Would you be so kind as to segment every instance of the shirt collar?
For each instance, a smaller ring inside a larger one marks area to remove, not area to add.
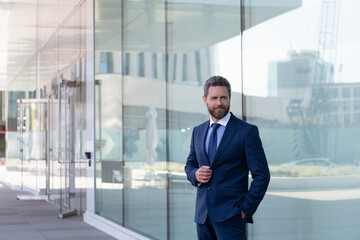
[[[227,124],[230,119],[231,115],[229,110],[229,112],[224,117],[217,122],[219,124],[225,127],[226,127]],[[211,117],[210,115],[210,128],[214,122]]]

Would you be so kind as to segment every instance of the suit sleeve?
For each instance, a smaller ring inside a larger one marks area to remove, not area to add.
[[[251,184],[250,188],[243,204],[242,210],[245,212],[247,217],[252,217],[258,207],[264,196],[266,192],[270,179],[270,174],[265,154],[262,145],[260,138],[258,129],[256,126],[252,126],[250,129],[245,141],[245,153],[247,164],[252,176],[253,180]]]
[[[194,133],[196,128],[194,128],[192,134],[190,147],[190,151],[186,162],[185,170],[187,177],[187,178],[193,186],[197,187],[199,183],[196,179],[195,176],[196,171],[198,170],[199,166],[196,156],[194,144],[194,137],[195,133]]]

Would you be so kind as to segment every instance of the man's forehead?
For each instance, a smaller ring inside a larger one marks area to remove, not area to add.
[[[209,93],[216,94],[224,94],[228,95],[228,90],[226,86],[210,86],[209,89]]]
[[[211,90],[226,90],[227,92],[227,87],[225,86],[210,86],[209,88],[209,92]]]

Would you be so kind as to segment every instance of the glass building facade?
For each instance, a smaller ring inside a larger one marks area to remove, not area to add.
[[[254,216],[255,223],[247,226],[248,240],[329,239],[360,239],[360,233],[360,178],[360,54],[360,35],[357,29],[359,2],[355,0],[295,0],[283,1],[227,0],[96,0],[67,5],[57,16],[65,22],[53,21],[52,35],[45,31],[40,34],[39,45],[43,47],[9,88],[7,124],[16,128],[17,98],[46,98],[48,106],[44,119],[55,119],[37,127],[19,130],[7,135],[7,140],[14,143],[7,147],[7,157],[15,163],[8,165],[8,171],[18,171],[24,162],[18,153],[25,136],[30,143],[35,141],[53,144],[52,150],[42,154],[28,148],[38,158],[31,158],[45,168],[52,169],[45,180],[36,174],[37,184],[28,188],[53,190],[63,194],[65,198],[48,197],[56,203],[75,206],[89,216],[95,216],[127,233],[129,239],[136,239],[134,235],[150,239],[196,239],[194,216],[196,189],[187,181],[184,169],[193,128],[208,119],[209,115],[202,99],[204,82],[213,75],[221,75],[228,79],[232,86],[231,112],[240,118],[258,126],[272,176],[267,194]],[[22,176],[33,176],[32,168],[22,168]],[[34,128],[47,133],[33,138]],[[84,160],[86,151],[92,154],[90,163]],[[74,177],[72,181],[63,180],[64,173]],[[66,198],[68,193],[79,197],[72,200]],[[41,118],[41,111],[32,113]],[[54,162],[44,163],[44,157]],[[32,116],[31,108],[25,118]],[[23,79],[27,79],[27,85],[22,85]],[[106,231],[107,227],[96,225]],[[47,20],[39,18],[40,23]]]
[[[187,182],[183,169],[189,147],[190,138],[193,127],[207,119],[208,115],[201,99],[203,81],[214,75],[222,75],[229,79],[233,88],[231,111],[245,120],[258,125],[272,174],[272,178],[268,193],[255,216],[255,224],[248,226],[249,239],[337,239],[342,236],[348,239],[357,239],[360,235],[356,219],[358,214],[359,150],[360,141],[358,104],[359,72],[351,66],[360,59],[354,53],[359,46],[353,38],[352,27],[355,17],[350,12],[360,6],[354,1],[225,1],[145,1],[95,1],[95,74],[102,84],[97,96],[97,158],[100,162],[96,168],[96,213],[125,227],[155,239],[196,239],[196,233],[193,221],[195,196],[195,189]],[[351,227],[345,229],[338,220],[350,217]]]

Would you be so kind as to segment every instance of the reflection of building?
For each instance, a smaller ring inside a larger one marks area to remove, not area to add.
[[[310,99],[312,87],[314,83],[323,82],[327,82],[327,69],[331,68],[331,63],[325,63],[321,60],[317,51],[298,51],[300,52],[288,51],[288,60],[280,60],[269,62],[268,71],[268,95],[281,98],[311,100]],[[331,83],[334,80],[330,80],[329,82]],[[316,74],[321,73],[323,74]]]
[[[295,101],[297,100],[303,114],[310,114],[306,111],[310,108],[311,101],[314,96],[314,91],[313,87],[319,85],[314,83],[322,83],[321,87],[327,91],[316,97],[322,98],[327,104],[331,111],[326,110],[329,115],[329,124],[345,126],[349,127],[354,125],[358,125],[360,120],[359,109],[359,98],[360,92],[358,83],[333,83],[333,79],[328,80],[328,69],[332,69],[331,63],[323,63],[323,61],[319,61],[319,57],[317,51],[304,51],[296,52],[290,51],[289,53],[289,59],[282,61],[273,61],[269,63],[268,86],[268,92],[270,96],[281,99],[285,99]],[[316,76],[316,72],[322,74]],[[314,70],[317,66],[318,70]],[[315,79],[317,77],[320,79]]]
[[[329,114],[330,117],[329,122],[330,125],[345,127],[354,127],[360,125],[360,83],[337,83],[335,84],[329,84],[329,101],[330,105]],[[247,100],[247,104],[251,114],[253,121],[263,122],[263,123],[267,122],[270,126],[275,123],[289,125],[289,117],[286,112],[286,110],[289,105],[290,99],[279,97],[260,97],[250,96]],[[264,107],[263,109],[252,109],[251,105],[260,105]]]
[[[164,80],[168,78],[170,82],[187,84],[190,85],[201,85],[204,78],[210,74],[213,71],[216,57],[214,48],[207,47],[193,52],[175,53],[170,54],[150,52],[126,52],[122,55],[121,52],[97,52],[96,55],[100,62],[96,62],[96,70],[100,73],[119,73],[124,72],[124,75],[128,76],[152,79],[159,79]],[[122,56],[124,62],[123,69],[120,68]],[[166,72],[166,68],[168,68],[168,72]],[[168,66],[166,62],[168,59]]]
[[[330,123],[335,125],[339,125],[343,127],[349,127],[360,126],[360,83],[336,83],[338,84],[333,84],[329,86],[330,92],[330,99],[331,97],[330,104],[331,102],[330,111]]]

